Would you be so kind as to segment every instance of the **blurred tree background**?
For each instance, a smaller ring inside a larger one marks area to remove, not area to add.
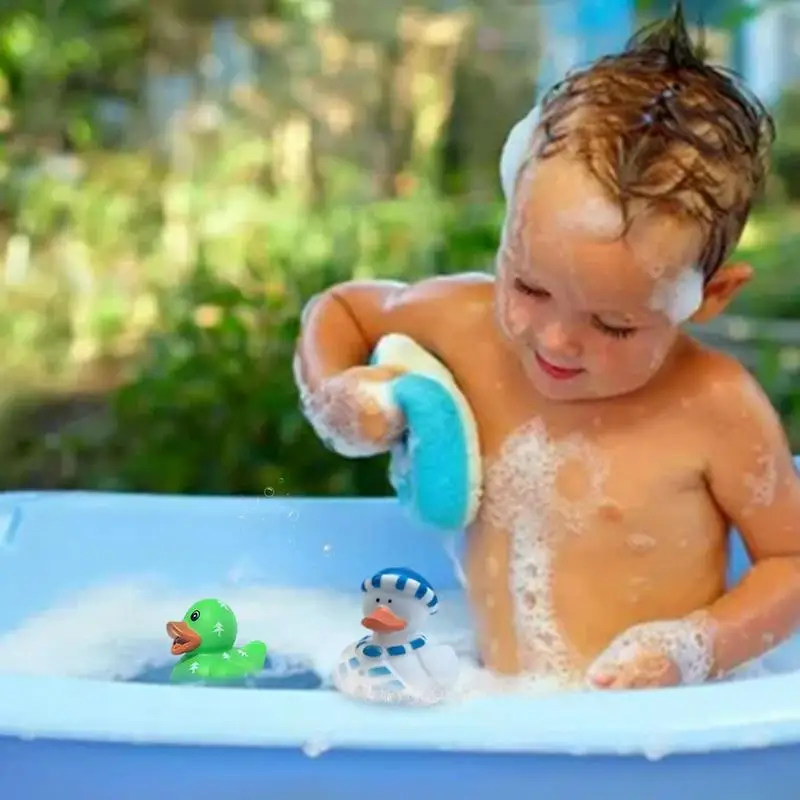
[[[418,276],[491,267],[502,214],[497,176],[498,151],[509,128],[532,104],[542,41],[538,4],[501,0],[408,3],[401,0],[160,0],[5,0],[0,11],[0,340],[4,378],[0,387],[0,488],[76,488],[185,493],[382,494],[388,491],[383,461],[346,461],[324,450],[299,414],[290,358],[304,301],[331,283],[355,276]],[[800,277],[800,94],[788,85],[776,109],[781,139],[768,196],[753,218],[740,248],[759,270],[757,283],[729,316],[701,334],[738,354],[758,373],[783,415],[795,445],[800,451]],[[719,26],[735,32],[754,12],[748,4],[725,2]],[[642,19],[658,4],[641,0]]]

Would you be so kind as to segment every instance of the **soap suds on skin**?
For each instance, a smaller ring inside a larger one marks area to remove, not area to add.
[[[618,636],[590,667],[587,673],[590,680],[592,676],[612,672],[616,665],[631,662],[642,655],[660,654],[672,660],[679,670],[683,685],[696,685],[705,682],[711,674],[714,658],[715,625],[709,614],[702,612],[680,620],[651,622],[634,626]]]
[[[299,358],[296,354],[293,363],[294,378],[300,394],[301,410],[319,438],[329,447],[342,456],[353,458],[367,457],[387,452],[392,442],[373,442],[364,438],[359,429],[359,425],[365,411],[372,408],[378,413],[384,414],[389,423],[390,440],[396,438],[402,431],[404,423],[402,412],[392,401],[390,386],[386,380],[372,381],[345,374],[333,376],[312,392],[303,377]]]
[[[637,554],[643,554],[648,553],[654,549],[656,545],[656,541],[653,537],[643,533],[634,533],[626,536],[625,543],[630,550]]]
[[[584,198],[579,204],[561,210],[557,213],[555,218],[560,226],[604,238],[612,239],[617,237],[624,231],[624,219],[619,207],[609,200],[601,196],[592,196]]]
[[[755,471],[744,476],[745,485],[749,493],[749,505],[757,507],[769,506],[774,500],[776,494],[778,481],[775,457],[770,454],[762,454],[758,456]]]
[[[541,420],[536,419],[525,425],[510,437],[487,472],[483,522],[498,530],[508,531],[511,538],[509,588],[513,604],[516,630],[523,670],[533,676],[554,678],[567,685],[575,682],[573,653],[556,620],[552,594],[552,562],[554,545],[551,530],[552,519],[560,517],[559,527],[580,536],[587,519],[603,502],[603,489],[607,473],[607,463],[591,444],[579,435],[556,442],[550,439]],[[590,478],[581,497],[566,499],[559,496],[557,482],[559,471],[573,460],[586,466]]]

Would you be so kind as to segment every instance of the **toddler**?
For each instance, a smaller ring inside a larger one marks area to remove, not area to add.
[[[728,262],[764,180],[773,131],[768,113],[733,77],[704,63],[692,46],[679,8],[674,17],[640,33],[621,54],[603,58],[554,87],[515,135],[524,151],[506,169],[508,212],[494,273],[432,278],[419,283],[353,282],[335,286],[308,304],[297,348],[295,371],[306,415],[320,436],[344,456],[361,457],[386,451],[403,431],[404,419],[387,400],[391,368],[366,366],[375,344],[388,332],[407,334],[448,365],[477,418],[485,468],[483,499],[477,519],[467,532],[466,573],[483,662],[498,673],[535,675],[605,689],[693,684],[717,677],[758,656],[792,633],[800,620],[800,482],[779,419],[759,386],[738,362],[693,340],[680,325],[717,316],[752,276],[748,264]],[[738,587],[726,593],[727,536],[731,525],[739,529],[755,565]]]

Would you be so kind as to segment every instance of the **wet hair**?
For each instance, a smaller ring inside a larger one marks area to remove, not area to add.
[[[620,207],[629,226],[635,208],[647,208],[701,223],[706,242],[698,266],[708,281],[737,245],[753,204],[763,188],[768,168],[768,156],[775,134],[773,120],[759,100],[748,90],[734,72],[706,63],[701,47],[691,42],[680,1],[670,18],[645,27],[633,36],[621,53],[604,57],[568,75],[542,98],[541,132],[532,155],[541,159],[565,149],[580,159]]]

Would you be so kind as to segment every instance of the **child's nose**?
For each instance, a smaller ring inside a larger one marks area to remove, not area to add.
[[[560,320],[553,320],[544,326],[540,335],[540,343],[551,355],[561,355],[572,358],[581,354],[581,346],[573,330],[572,330]]]

